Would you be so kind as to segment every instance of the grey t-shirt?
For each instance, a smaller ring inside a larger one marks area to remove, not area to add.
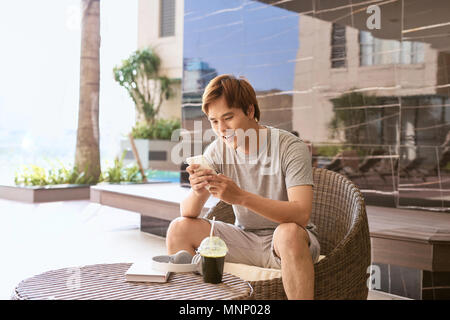
[[[303,185],[313,185],[311,158],[308,146],[299,138],[287,131],[268,126],[259,131],[263,142],[259,152],[252,152],[246,155],[241,151],[226,146],[222,139],[216,139],[205,149],[204,155],[216,171],[229,177],[243,190],[274,200],[288,201],[287,189],[294,186]],[[236,217],[235,225],[247,231],[251,231],[261,235],[266,235],[272,233],[278,224],[242,206],[232,205]],[[314,225],[310,223],[307,229],[315,229]]]

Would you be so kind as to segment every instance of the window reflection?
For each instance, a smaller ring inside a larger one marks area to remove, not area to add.
[[[449,160],[450,100],[450,41],[448,37],[448,18],[422,14],[420,6],[400,6],[395,2],[383,4],[381,30],[368,30],[366,24],[365,3],[356,1],[352,4],[340,5],[330,2],[314,2],[317,6],[313,8],[310,1],[222,1],[186,0],[184,30],[183,127],[193,131],[193,121],[206,119],[201,112],[201,92],[214,74],[231,73],[237,76],[244,76],[254,85],[261,110],[261,123],[296,132],[304,139],[310,141],[314,165],[342,173],[354,181],[367,195],[388,195],[390,205],[401,207],[419,207],[450,212],[450,164]],[[442,11],[449,8],[441,2],[433,4],[433,10]],[[209,124],[204,121],[204,130]]]
[[[346,40],[345,27],[335,23],[334,22],[332,26],[331,45],[332,48],[331,55],[332,68],[337,68],[346,67]]]
[[[415,64],[424,62],[424,44],[420,42],[403,41],[379,39],[372,36],[371,32],[360,31],[359,35],[360,43],[360,65],[363,66],[379,65],[384,64]]]

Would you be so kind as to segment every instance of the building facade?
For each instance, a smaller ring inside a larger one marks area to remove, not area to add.
[[[138,5],[138,48],[152,47],[161,59],[160,74],[173,79],[181,79],[183,75],[183,24],[184,4],[184,0],[139,0]],[[174,87],[175,97],[163,102],[160,111],[160,118],[174,118],[181,119],[181,82]]]

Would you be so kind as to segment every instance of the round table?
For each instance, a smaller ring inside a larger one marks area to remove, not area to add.
[[[168,282],[162,283],[138,282],[126,282],[125,273],[132,263],[117,263],[115,264],[105,264],[89,265],[80,267],[60,269],[46,272],[21,281],[15,289],[11,299],[26,300],[32,299],[43,300],[49,299],[62,300],[189,300],[243,300],[251,298],[253,290],[249,283],[231,274],[224,273],[222,283],[218,284],[204,283],[202,276],[192,273],[171,273]]]

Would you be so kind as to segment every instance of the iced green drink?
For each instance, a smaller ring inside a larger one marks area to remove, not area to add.
[[[215,236],[211,236],[204,239],[200,245],[198,251],[200,253],[202,261],[202,270],[204,282],[209,283],[217,284],[222,282],[223,269],[224,265],[224,261],[228,250],[226,245],[224,241],[220,238]]]

